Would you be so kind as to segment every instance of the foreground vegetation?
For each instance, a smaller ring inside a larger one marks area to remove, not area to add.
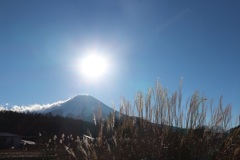
[[[184,107],[182,103],[182,93],[181,82],[179,89],[169,96],[167,91],[158,81],[154,89],[149,89],[146,95],[141,92],[137,93],[135,99],[135,103],[132,107],[129,102],[123,100],[120,109],[119,121],[115,121],[115,115],[110,116],[106,123],[99,121],[97,125],[99,132],[97,142],[93,143],[85,142],[80,145],[82,156],[86,159],[114,159],[197,159],[240,159],[240,144],[239,127],[231,130],[231,105],[223,106],[222,97],[219,98],[219,103],[216,107],[211,103],[207,105],[204,95],[200,96],[198,90],[189,98]]]
[[[187,100],[186,104],[182,105],[182,93],[181,82],[179,89],[170,96],[166,90],[158,81],[154,89],[150,88],[145,96],[142,92],[136,93],[135,102],[133,106],[127,101],[123,99],[120,108],[119,114],[114,113],[105,120],[101,119],[101,110],[99,110],[98,115],[94,115],[93,124],[84,124],[86,122],[79,121],[82,125],[74,125],[74,131],[71,123],[68,123],[68,129],[60,129],[56,126],[54,131],[49,128],[45,128],[44,133],[37,137],[37,149],[47,154],[55,155],[55,159],[84,159],[88,160],[99,159],[114,159],[118,160],[131,159],[144,159],[148,160],[171,159],[182,159],[186,160],[191,159],[199,160],[216,159],[240,159],[240,127],[231,128],[231,105],[223,106],[222,97],[219,98],[219,103],[216,107],[211,103],[207,103],[206,98],[197,91]],[[84,130],[76,130],[76,128],[80,128],[84,126]],[[42,133],[41,127],[36,131]],[[75,123],[76,120],[68,119],[70,121]],[[85,128],[89,125],[89,129]]]

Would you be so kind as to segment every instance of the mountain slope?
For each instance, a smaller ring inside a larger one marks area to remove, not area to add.
[[[114,112],[114,110],[95,98],[89,95],[78,95],[60,104],[54,105],[47,109],[42,112],[45,113],[51,113],[54,115],[58,115],[77,119],[81,119],[86,121],[93,122],[93,119],[94,113],[96,117],[98,115],[99,107],[101,110],[103,119],[106,119],[109,114]]]

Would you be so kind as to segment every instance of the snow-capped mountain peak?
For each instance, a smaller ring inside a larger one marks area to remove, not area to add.
[[[49,108],[42,111],[44,113],[51,113],[54,115],[59,115],[61,116],[74,118],[92,122],[94,114],[97,115],[100,108],[101,112],[102,118],[106,119],[109,114],[114,112],[114,110],[92,96],[88,95],[78,95],[62,103],[58,103],[57,105],[53,105]]]

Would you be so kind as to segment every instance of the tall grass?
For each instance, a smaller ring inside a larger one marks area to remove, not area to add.
[[[107,122],[107,131],[114,131],[110,137],[115,137],[115,145],[111,146],[107,143],[108,150],[109,150],[120,159],[125,157],[137,158],[139,153],[140,154],[139,158],[144,158],[156,159],[160,158],[171,159],[201,159],[212,158],[216,155],[224,137],[224,132],[231,127],[231,105],[223,106],[223,98],[220,97],[218,106],[213,107],[213,103],[207,103],[207,100],[204,95],[200,95],[199,91],[195,91],[192,96],[188,98],[186,104],[182,104],[182,82],[180,81],[179,89],[170,95],[158,80],[154,88],[149,88],[146,95],[142,92],[138,92],[135,96],[133,108],[130,103],[123,98],[120,107],[119,118],[117,128],[113,116],[110,116]],[[105,131],[101,128],[100,132]],[[105,132],[100,135],[106,134]],[[115,149],[109,149],[113,147]]]
[[[191,97],[189,97],[184,107],[182,103],[182,82],[180,82],[179,89],[169,96],[168,90],[163,87],[159,81],[157,81],[155,88],[149,88],[145,96],[142,92],[138,92],[135,97],[134,110],[131,106],[124,98],[121,104],[120,109],[119,118],[123,115],[129,115],[125,117],[127,117],[136,114],[140,120],[141,126],[145,122],[151,122],[156,124],[173,126],[188,129],[195,129],[201,126],[208,126],[208,128],[223,128],[223,130],[228,130],[231,126],[231,105],[223,106],[223,97],[220,97],[218,106],[214,107],[212,103],[206,104],[207,100],[204,95],[200,95],[199,91],[195,91]],[[211,112],[208,118],[207,113]]]

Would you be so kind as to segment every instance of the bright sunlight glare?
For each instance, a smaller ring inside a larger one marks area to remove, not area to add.
[[[103,76],[107,71],[108,67],[108,63],[106,57],[100,55],[94,54],[90,55],[88,55],[82,59],[81,66],[81,71],[86,78],[91,79],[97,79]]]

